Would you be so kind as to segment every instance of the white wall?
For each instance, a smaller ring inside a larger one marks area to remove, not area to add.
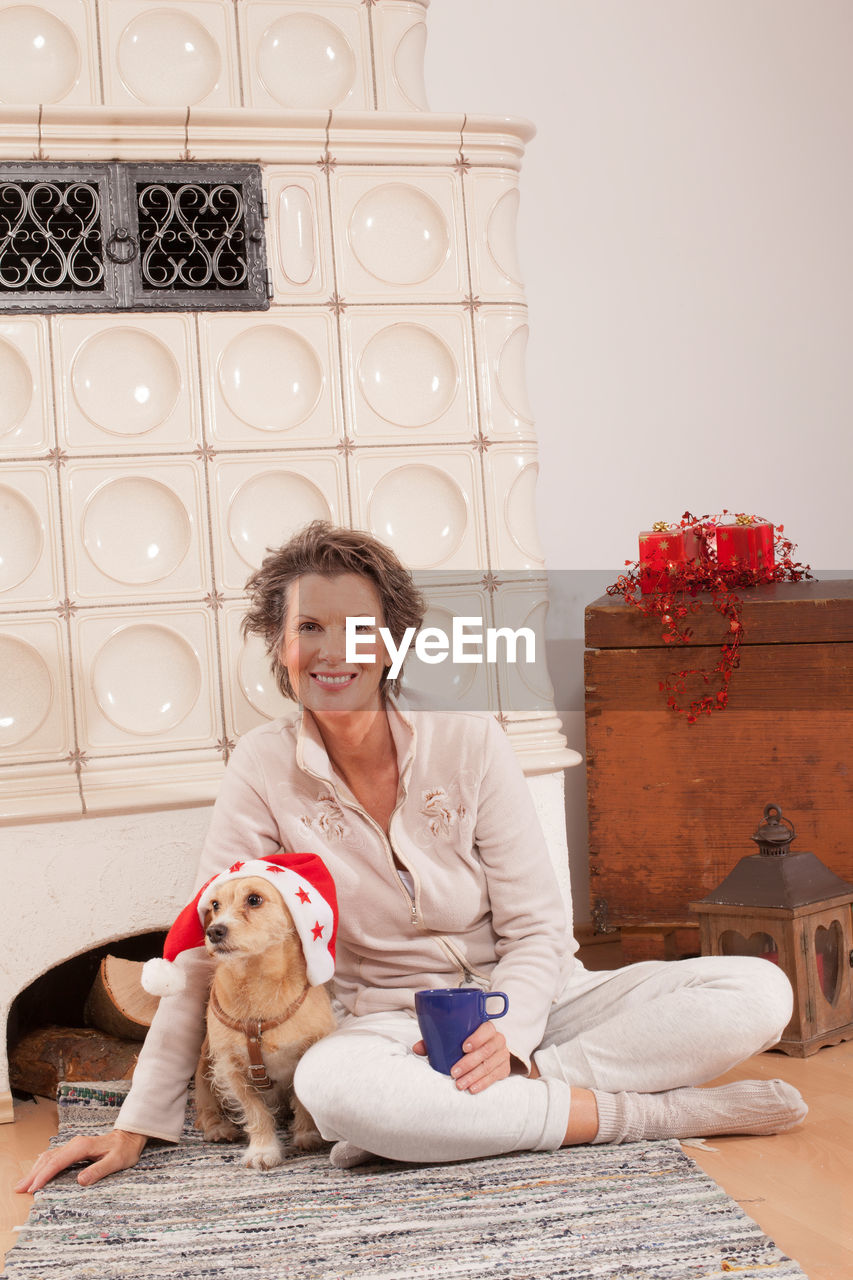
[[[852,568],[850,511],[853,299],[853,5],[844,0],[432,0],[428,15],[427,84],[431,109],[525,115],[538,126],[523,169],[520,247],[532,317],[527,375],[541,443],[540,528],[550,568],[614,568],[636,554],[636,530],[683,513],[747,509],[784,523],[803,557],[819,568]]]

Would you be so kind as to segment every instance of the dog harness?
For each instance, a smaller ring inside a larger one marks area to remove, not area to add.
[[[246,1035],[249,1062],[249,1080],[260,1091],[267,1091],[275,1087],[264,1066],[261,1045],[262,1037],[264,1033],[281,1025],[290,1019],[302,1005],[311,986],[306,982],[302,992],[285,1011],[281,1017],[264,1021],[258,1020],[250,1020],[242,1021],[230,1018],[222,1009],[213,990],[210,995],[209,1007],[219,1021],[231,1029]]]

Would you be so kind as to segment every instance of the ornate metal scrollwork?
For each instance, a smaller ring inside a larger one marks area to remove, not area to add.
[[[100,192],[97,183],[81,181],[17,181],[0,179],[0,291],[21,297],[27,294],[58,292],[78,293],[104,290],[104,271]]]
[[[177,183],[159,182],[137,187],[140,236],[144,248],[141,267],[143,289],[232,289],[244,286],[248,273],[244,219],[245,208],[242,192],[235,184]]]
[[[115,164],[56,164],[13,164],[0,167],[0,311],[159,309],[265,309],[268,305],[260,171],[257,166],[210,164],[129,165]]]

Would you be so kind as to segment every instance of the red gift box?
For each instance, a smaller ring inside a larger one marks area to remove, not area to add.
[[[641,593],[647,594],[671,589],[678,564],[699,563],[702,553],[702,543],[693,528],[674,528],[670,529],[644,531],[639,534],[639,561]]]
[[[734,524],[716,525],[716,554],[718,564],[722,567],[738,567],[757,571],[772,570],[775,564],[774,536],[775,532],[774,525],[764,521],[745,521]]]

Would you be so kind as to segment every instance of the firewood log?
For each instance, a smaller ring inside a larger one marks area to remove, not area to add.
[[[142,963],[107,955],[101,963],[84,1008],[85,1023],[120,1038],[139,1041],[144,1039],[158,1004],[158,998],[151,996],[141,986],[140,978]]]
[[[14,1089],[54,1099],[59,1081],[127,1080],[132,1077],[139,1050],[139,1042],[116,1039],[95,1029],[48,1026],[29,1032],[20,1039],[10,1053],[10,1081]]]

